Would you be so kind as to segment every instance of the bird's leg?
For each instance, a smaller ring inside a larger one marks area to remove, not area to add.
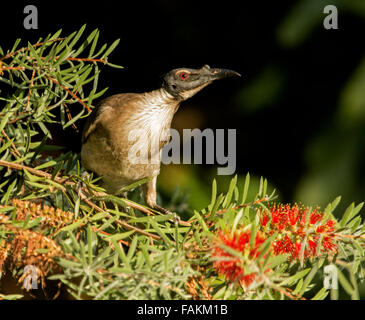
[[[180,219],[177,215],[177,214],[166,209],[162,207],[157,204],[157,196],[156,185],[157,177],[153,177],[150,181],[143,185],[143,192],[147,205],[156,210],[162,213],[167,214],[172,214],[174,218],[173,217],[175,224],[176,222],[177,224]]]
[[[81,193],[82,194],[84,189],[86,189],[86,184],[82,181],[90,177],[90,174],[86,171],[84,171],[81,175],[81,179],[83,180],[79,180],[76,185],[76,190],[78,193],[78,197],[81,197]]]

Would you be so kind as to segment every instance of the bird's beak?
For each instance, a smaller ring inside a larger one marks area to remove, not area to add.
[[[213,80],[217,80],[230,77],[241,77],[241,76],[238,72],[231,70],[227,69],[223,69],[215,68],[214,69],[210,69],[210,75],[212,79]]]

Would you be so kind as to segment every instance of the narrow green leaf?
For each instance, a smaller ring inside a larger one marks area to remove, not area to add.
[[[232,196],[237,182],[237,175],[235,175],[235,177],[231,180],[229,188],[227,194],[223,203],[223,208],[227,208],[231,203]]]
[[[2,196],[1,203],[2,203],[6,205],[8,201],[10,196],[14,189],[17,182],[17,179],[14,179],[14,180],[8,188],[6,192],[3,197]]]
[[[4,116],[2,118],[0,124],[0,134],[2,130],[3,130],[7,123],[9,119],[12,114],[11,112],[6,112]]]
[[[98,29],[94,30],[96,31],[95,37],[93,38],[93,42],[90,49],[89,54],[88,56],[91,57],[93,57],[93,54],[95,50],[99,36],[99,31]]]
[[[213,179],[212,185],[211,200],[209,207],[208,205],[209,210],[211,210],[215,203],[217,196],[217,184],[216,179]]]
[[[73,38],[72,42],[67,46],[71,49],[73,48],[73,47],[79,39],[83,33],[86,27],[86,24],[84,24]],[[71,39],[71,36],[70,37]]]
[[[298,272],[292,276],[289,277],[282,282],[281,281],[280,286],[282,286],[286,285],[290,286],[294,284],[299,280],[305,277],[311,270],[311,268],[307,268]]]
[[[317,292],[317,294],[310,300],[321,300],[325,299],[328,294],[328,292],[326,288],[324,286],[322,289]]]
[[[111,241],[115,249],[122,261],[125,265],[126,268],[129,269],[131,268],[129,262],[130,259],[128,258],[127,257],[124,251],[116,241],[115,239],[111,239]]]
[[[85,113],[85,109],[83,108],[80,113],[75,116],[69,121],[64,125],[63,124],[63,129],[65,129],[74,123]]]
[[[128,251],[127,255],[127,259],[130,261],[134,255],[137,245],[138,236],[134,236],[131,244]]]
[[[14,138],[11,139],[5,143],[3,145],[0,149],[0,155],[4,150],[8,149],[13,142],[14,140]]]
[[[73,55],[75,57],[76,57],[86,49],[93,40],[98,33],[98,29],[96,29],[91,32],[91,33],[87,38],[82,44],[79,48]]]
[[[34,168],[38,170],[43,169],[48,167],[53,166],[57,164],[57,162],[53,160],[46,162]]]
[[[61,232],[69,231],[71,233],[70,231],[72,231],[78,228],[85,223],[85,221],[87,217],[85,217],[77,221],[72,224],[66,226],[62,228],[55,233],[55,235],[59,234]]]
[[[119,44],[120,40],[121,39],[116,39],[118,40],[115,40],[112,44],[106,51],[103,55],[102,58],[105,58],[109,56],[110,54],[116,47]]]
[[[341,285],[347,293],[348,295],[352,296],[354,292],[354,289],[346,278],[345,276],[340,269],[336,267],[337,271],[338,281],[339,281]]]

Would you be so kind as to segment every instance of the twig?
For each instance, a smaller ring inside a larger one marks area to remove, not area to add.
[[[29,47],[23,47],[2,57],[0,57],[0,62],[9,58],[23,51],[29,51]],[[31,46],[35,47],[33,48],[41,46],[45,43],[50,42],[50,43],[65,40],[66,38],[64,37],[62,38],[58,38],[50,40],[48,40],[44,42],[39,42]]]
[[[245,207],[250,206],[263,202],[267,201],[268,199],[269,198],[265,197],[249,203],[238,205],[231,208],[234,210],[236,210]],[[228,209],[224,209],[216,211],[216,214],[222,214],[226,212],[227,212]]]
[[[351,235],[347,234],[335,233],[330,234],[337,237],[339,237],[353,239],[365,239],[365,234],[359,235]]]
[[[65,109],[69,122],[70,121],[72,120],[72,116],[68,107],[65,103],[64,105]],[[73,129],[77,132],[79,132],[79,130],[75,123],[71,123],[73,124],[71,125]]]
[[[29,110],[30,100],[33,84],[33,82],[36,70],[37,69],[33,68],[31,80],[28,93],[27,97],[26,110]]]
[[[53,82],[58,85],[67,92],[74,98],[90,113],[92,112],[92,111],[88,105],[83,101],[79,97],[66,87],[62,85],[55,79],[48,75],[46,75],[47,78]]]
[[[69,57],[67,58],[66,59],[66,60],[71,61],[79,61],[94,62],[98,62],[106,64],[107,62],[108,61],[104,59],[100,59],[84,58]],[[56,59],[57,58],[58,60],[58,57],[54,58]]]
[[[20,158],[22,157],[20,153],[13,142],[12,141],[11,145],[17,156]],[[2,130],[1,133],[6,137],[9,142],[10,140],[10,139],[4,130]]]
[[[123,198],[122,201],[126,203],[129,206],[140,211],[148,214],[149,215],[154,215],[154,213],[143,206],[135,203],[126,199]],[[180,220],[177,222],[181,225],[186,226],[191,226],[191,223],[181,220]]]
[[[0,160],[0,166],[9,167],[7,168],[18,170],[26,170],[35,175],[47,178],[48,179],[52,179],[52,177],[52,175],[43,171],[39,170],[23,165],[3,160]],[[140,205],[126,199],[121,200],[129,206],[148,214],[154,215],[154,213],[146,208]],[[77,183],[63,178],[56,177],[53,178],[53,180],[59,184],[74,185]],[[88,199],[85,194],[83,200],[100,212],[107,212],[96,205]],[[94,196],[99,197],[107,197],[108,194],[101,192],[94,192]],[[189,226],[192,225],[188,222],[179,220],[180,225]]]
[[[269,198],[265,197],[261,199],[259,199],[257,200],[252,202],[239,205],[235,206],[230,209],[235,210],[245,207],[250,206],[263,202],[267,201],[268,199]],[[228,211],[228,209],[223,209],[216,211],[216,214],[222,214]],[[211,214],[212,213],[209,213],[205,215],[204,218],[208,218]],[[191,222],[197,221],[196,217],[195,219],[188,220]]]
[[[294,295],[279,287],[275,286],[274,285],[274,289],[280,292],[291,299],[292,300],[307,300],[303,297],[299,297],[295,296]]]
[[[108,233],[104,231],[94,227],[91,227],[91,229],[95,232],[100,233],[104,235],[110,236],[111,234]],[[130,247],[130,243],[123,240],[118,240],[117,242],[121,243]]]
[[[0,166],[3,166],[11,169],[20,170],[26,170],[35,175],[49,179],[52,179],[52,175],[43,171],[39,170],[23,165],[17,163],[9,162],[4,160],[0,160]],[[74,185],[75,183],[66,179],[60,178],[56,176],[56,177],[53,178],[54,181],[61,184]]]
[[[4,71],[15,70],[25,70],[25,68],[20,66],[14,67],[10,66],[4,67],[2,62],[0,60],[0,75],[2,76],[4,73]]]
[[[151,237],[156,240],[160,240],[162,238],[161,237],[148,232],[138,228],[131,225],[126,222],[119,219],[116,219],[115,222],[116,222],[122,226],[130,230],[133,230],[137,232],[146,236]],[[101,212],[105,213],[108,217],[109,218],[113,218],[111,214],[98,206],[88,199],[86,195],[84,195],[81,191],[81,199],[84,201],[93,208],[98,211]]]

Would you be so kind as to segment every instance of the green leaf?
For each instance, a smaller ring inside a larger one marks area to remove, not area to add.
[[[120,39],[116,39],[118,40],[115,40],[112,44],[106,51],[103,55],[102,57],[103,59],[109,56],[109,55],[115,48],[119,43],[120,41]]]
[[[300,296],[302,296],[305,292],[310,284],[312,280],[316,274],[318,270],[318,261],[316,261],[312,267],[309,273],[306,277],[303,283],[303,285],[299,293]]]
[[[57,162],[53,160],[46,162],[34,168],[38,170],[43,169],[48,167],[53,166],[57,164]]]
[[[98,29],[96,29],[92,31],[92,32],[82,44],[79,48],[73,55],[75,57],[76,57],[82,52],[83,52],[86,47],[91,43],[98,33]],[[91,56],[90,54],[89,56]]]
[[[298,282],[293,292],[294,295],[297,295],[301,289],[303,284],[303,278],[301,278]],[[309,273],[309,270],[308,271]]]
[[[214,205],[216,201],[217,195],[217,184],[216,179],[213,179],[212,186],[211,201],[209,206],[208,207],[210,211]]]
[[[244,186],[243,191],[242,197],[241,204],[244,204],[247,198],[248,191],[250,182],[250,175],[251,174],[247,173]]]
[[[288,256],[286,255],[278,255],[280,256],[276,256],[270,257],[270,258],[265,265],[265,268],[269,268],[272,269],[276,267],[277,266],[282,264],[288,260]]]
[[[294,284],[299,280],[305,277],[311,270],[311,268],[307,268],[298,272],[292,276],[289,277],[282,282],[281,281],[280,286],[282,286],[286,285],[290,286]]]
[[[112,241],[112,240],[117,241],[130,237],[134,232],[135,234],[135,231],[133,230],[129,231],[126,231],[128,232],[114,234],[110,236],[107,236],[106,239]]]
[[[232,228],[232,232],[231,230],[232,235],[233,235],[239,222],[243,215],[244,210],[242,209],[244,208],[241,208],[236,215],[236,216],[233,223]]]
[[[227,208],[231,203],[232,196],[234,191],[235,186],[236,188],[237,179],[237,175],[235,175],[235,177],[231,180],[229,188],[227,194],[223,203],[223,208]]]
[[[72,48],[80,38],[84,31],[86,27],[86,24],[84,24],[73,38],[72,42],[67,46],[71,49],[72,49]],[[71,38],[72,34],[70,37]]]
[[[14,189],[17,182],[17,179],[14,179],[14,180],[8,188],[6,192],[3,197],[2,196],[1,203],[2,203],[6,205],[8,201],[10,196]]]
[[[328,294],[328,293],[327,289],[323,287],[322,289],[317,292],[317,294],[310,300],[322,300],[326,298]]]
[[[194,214],[197,219],[205,232],[209,232],[209,229],[206,224],[204,220],[201,216],[198,211],[194,210]]]
[[[124,69],[124,67],[119,65],[118,65],[108,62],[107,65],[111,67],[120,69]]]
[[[4,144],[0,149],[0,155],[4,150],[8,149],[13,142],[14,140],[14,138],[11,139],[5,143]]]
[[[122,188],[120,192],[124,192],[132,190],[140,186],[141,185],[146,183],[152,179],[151,177],[147,177],[149,178],[145,178],[135,182]]]
[[[329,203],[325,209],[325,214],[328,213],[332,213],[338,205],[341,200],[341,196],[336,197],[331,203]]]
[[[4,116],[2,118],[0,124],[0,134],[2,130],[3,130],[7,123],[9,119],[12,114],[11,112],[6,112]]]
[[[65,129],[74,123],[85,113],[85,109],[83,108],[80,113],[75,116],[63,126],[63,129]]]
[[[116,241],[115,239],[110,239],[115,249],[122,261],[125,265],[127,269],[129,269],[131,268],[129,262],[129,261],[131,259],[126,256],[124,251]]]
[[[127,258],[129,260],[131,260],[135,253],[136,248],[137,246],[138,236],[134,236],[131,244],[128,251]]]
[[[168,238],[163,230],[162,231],[154,220],[151,220],[151,224],[153,228],[165,242],[170,248],[172,245],[172,243],[170,239]]]
[[[95,221],[100,220],[108,216],[108,213],[104,211],[103,212],[99,212],[93,215],[90,219],[91,221]]]
[[[344,275],[341,270],[337,267],[336,266],[337,271],[338,281],[339,281],[341,285],[347,293],[348,295],[352,296],[354,292],[354,289]]]
[[[96,31],[95,37],[93,38],[93,42],[90,49],[89,54],[88,56],[91,57],[93,57],[93,54],[95,50],[99,36],[99,31],[98,29],[94,30]]]
[[[19,294],[10,294],[8,295],[0,294],[0,300],[17,300],[23,298],[23,295]]]
[[[255,244],[256,236],[257,226],[255,221],[256,220],[252,221],[250,237],[250,247],[253,248],[254,248]]]
[[[70,232],[78,228],[85,223],[87,217],[85,217],[75,222],[60,229],[54,234],[56,235],[60,233],[60,232],[64,232],[66,231]]]

